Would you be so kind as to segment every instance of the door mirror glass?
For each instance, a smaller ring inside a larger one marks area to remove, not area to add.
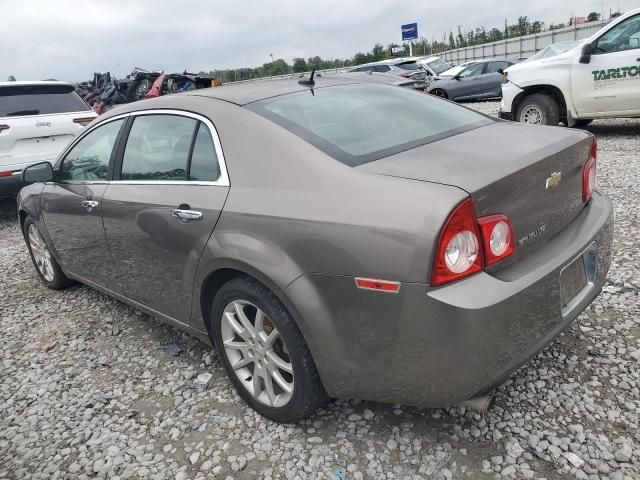
[[[585,64],[589,64],[591,59],[591,56],[593,52],[593,46],[591,43],[587,43],[582,47],[581,56],[579,60],[579,63]]]
[[[53,169],[50,163],[45,161],[30,166],[24,169],[22,175],[22,179],[25,184],[30,184],[38,182],[44,182],[53,180]]]

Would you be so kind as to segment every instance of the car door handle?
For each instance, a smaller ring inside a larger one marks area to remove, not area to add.
[[[202,220],[203,216],[202,212],[192,210],[178,209],[172,209],[172,215],[180,220],[181,222],[186,223],[192,221],[197,221]]]
[[[88,200],[83,200],[82,202],[82,206],[91,214],[94,210],[96,208],[100,205],[98,201]]]

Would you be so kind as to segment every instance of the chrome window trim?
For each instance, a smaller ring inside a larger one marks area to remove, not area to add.
[[[68,154],[84,137],[97,128],[105,125],[114,121],[122,119],[130,116],[130,113],[125,113],[109,118],[86,129],[71,142],[63,151],[54,165],[54,170],[60,168],[65,159]],[[47,184],[53,183],[58,184],[109,184],[110,180],[97,180],[93,181],[89,180],[59,180],[61,181],[45,182]]]
[[[230,186],[229,176],[218,133],[212,122],[207,118],[202,115],[182,110],[170,109],[154,109],[152,110],[147,110],[131,112],[129,115],[134,117],[146,115],[152,115],[156,114],[163,115],[174,115],[186,117],[201,121],[208,128],[214,143],[214,146],[220,170],[220,177],[215,181],[200,181],[182,180],[170,181],[120,180],[112,180],[111,184],[148,185],[198,185],[221,186]]]
[[[182,185],[205,186],[230,186],[230,180],[219,136],[217,130],[213,124],[209,119],[202,115],[182,110],[165,108],[163,109],[155,109],[130,112],[117,115],[109,118],[92,126],[86,130],[67,146],[60,157],[60,160],[56,164],[56,168],[65,158],[68,153],[78,142],[92,131],[97,128],[113,121],[133,116],[160,114],[184,116],[198,120],[207,126],[212,137],[217,158],[220,169],[220,176],[218,180],[214,181],[192,181],[188,180],[166,181],[122,180],[95,180],[97,181],[74,180],[55,182],[53,183],[68,184],[108,184],[139,185]]]

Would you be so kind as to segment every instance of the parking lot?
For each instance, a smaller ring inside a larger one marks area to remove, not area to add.
[[[0,201],[0,478],[103,478],[340,479],[488,479],[498,476],[518,478],[609,478],[618,480],[640,478],[640,250],[640,119],[596,120],[588,129],[598,136],[598,186],[612,198],[616,212],[614,256],[605,290],[571,327],[496,391],[494,407],[485,416],[458,406],[447,409],[421,409],[340,399],[301,424],[283,426],[263,419],[241,401],[232,388],[215,353],[208,346],[90,288],[78,285],[63,291],[51,291],[42,285],[30,260],[16,218],[15,201]],[[499,102],[466,103],[470,107],[496,116]],[[509,158],[509,138],[495,148],[495,155]],[[214,375],[206,388],[195,379],[206,371]]]

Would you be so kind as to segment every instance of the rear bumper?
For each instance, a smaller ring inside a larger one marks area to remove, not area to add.
[[[610,264],[613,227],[613,207],[608,197],[596,192],[589,204],[575,220],[541,250],[505,269],[514,269],[508,282],[483,273],[444,287],[432,289],[423,284],[403,283],[398,294],[392,294],[358,290],[352,277],[316,274],[302,276],[289,286],[287,293],[298,311],[300,326],[306,338],[327,391],[331,396],[346,397],[432,407],[453,405],[468,399],[503,381],[507,376],[550,342],[582,312],[601,290]],[[598,251],[598,265],[593,287],[566,317],[561,316],[559,277],[561,269],[570,263],[595,240]]]
[[[23,185],[22,178],[22,171],[20,170],[15,172],[11,175],[6,177],[0,177],[0,196],[5,195],[13,195],[17,194]]]

